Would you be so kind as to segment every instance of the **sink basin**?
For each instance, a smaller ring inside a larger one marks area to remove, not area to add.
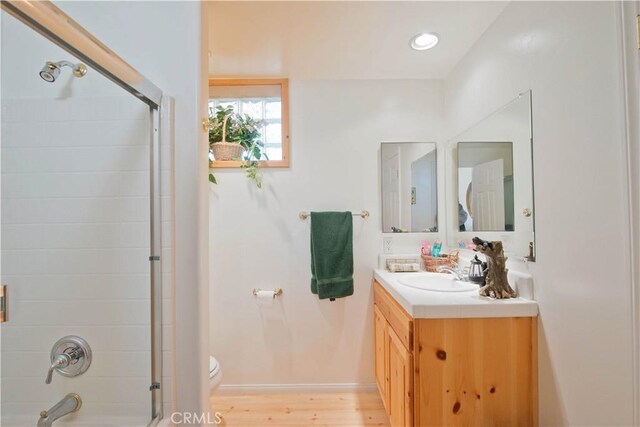
[[[402,285],[428,291],[441,292],[465,292],[476,291],[480,288],[478,285],[471,283],[458,281],[454,279],[452,275],[448,274],[432,273],[425,273],[407,274],[397,280]]]

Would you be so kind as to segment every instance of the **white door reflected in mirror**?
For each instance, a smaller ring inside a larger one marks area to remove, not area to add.
[[[507,142],[458,143],[458,184],[459,206],[458,225],[459,231],[514,231],[513,177],[512,142]]]
[[[414,232],[438,232],[437,203],[437,174],[436,143],[381,143],[382,211],[382,222],[383,232],[405,233]]]

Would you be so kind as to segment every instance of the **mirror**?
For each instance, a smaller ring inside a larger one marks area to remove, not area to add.
[[[434,232],[438,231],[436,143],[415,142],[415,143],[381,143],[382,211],[382,231],[387,233]]]
[[[484,119],[450,141],[448,150],[452,159],[446,163],[452,167],[447,174],[447,193],[447,207],[452,224],[448,226],[448,245],[453,246],[462,246],[474,236],[490,240],[503,240],[507,254],[526,257],[533,261],[535,257],[533,253],[534,234],[532,132],[531,111],[531,91],[522,94],[505,106]]]

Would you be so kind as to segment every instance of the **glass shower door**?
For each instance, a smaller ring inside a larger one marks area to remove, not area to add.
[[[152,407],[153,384],[152,377],[152,340],[151,237],[151,141],[154,128],[150,107],[88,66],[84,75],[79,60],[4,12],[1,16],[2,37],[1,126],[0,281],[7,286],[8,321],[0,326],[0,426],[33,426],[39,421],[41,410],[49,410],[72,393],[83,402],[78,411],[62,416],[54,425],[85,426],[147,426],[159,411]],[[50,367],[57,363],[48,385],[45,381]],[[51,411],[49,417],[60,415]]]

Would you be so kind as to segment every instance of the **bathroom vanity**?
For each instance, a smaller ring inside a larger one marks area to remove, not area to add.
[[[375,374],[377,385],[392,426],[537,426],[537,304],[530,299],[519,297],[514,299],[497,301],[479,297],[477,290],[459,290],[452,292],[430,291],[402,284],[419,282],[416,277],[443,279],[442,275],[427,276],[430,273],[391,273],[385,270],[374,270]]]

